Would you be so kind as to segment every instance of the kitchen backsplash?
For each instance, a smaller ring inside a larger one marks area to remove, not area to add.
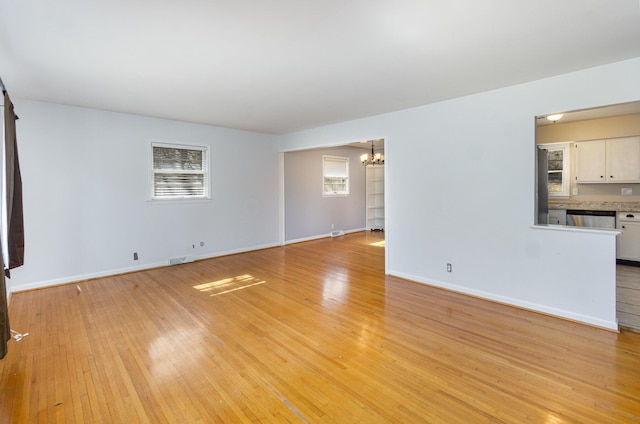
[[[572,195],[570,196],[569,200],[576,201],[590,201],[613,202],[640,202],[640,184],[578,184],[572,183],[571,188]],[[631,188],[633,195],[622,195],[621,192],[623,188]],[[577,195],[573,194],[577,188],[578,193]],[[550,200],[557,199],[550,197]]]

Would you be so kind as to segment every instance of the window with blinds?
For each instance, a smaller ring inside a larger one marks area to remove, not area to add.
[[[203,199],[209,197],[208,156],[208,149],[204,146],[189,146],[152,143],[152,199],[156,200],[169,199]]]
[[[345,157],[329,156],[324,155],[323,158],[323,196],[345,196],[349,194],[349,158]]]

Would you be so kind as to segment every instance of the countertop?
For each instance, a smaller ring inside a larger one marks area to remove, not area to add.
[[[564,209],[587,210],[611,211],[622,212],[635,211],[640,213],[640,202],[611,202],[589,201],[556,200],[549,200],[549,209]]]

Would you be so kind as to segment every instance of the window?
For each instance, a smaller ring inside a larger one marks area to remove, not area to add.
[[[177,199],[204,199],[209,197],[208,148],[204,146],[192,146],[156,143],[152,143],[152,200]]]
[[[349,172],[349,158],[345,157],[328,156],[324,155],[323,158],[323,196],[347,196],[349,193],[349,180],[348,176]]]
[[[547,158],[548,180],[548,193],[549,197],[570,197],[570,186],[569,167],[570,143],[551,143],[538,146],[545,149],[549,152]]]

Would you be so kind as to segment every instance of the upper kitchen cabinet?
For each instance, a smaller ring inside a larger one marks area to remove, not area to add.
[[[640,136],[634,137],[614,139],[608,140],[606,145],[607,149],[606,153],[608,174],[609,182],[640,182]]]
[[[577,142],[574,144],[575,148],[576,170],[576,181],[580,183],[586,183],[605,182],[606,168],[606,149],[605,140]]]
[[[601,140],[575,142],[576,156],[576,183],[640,183],[640,136]]]

